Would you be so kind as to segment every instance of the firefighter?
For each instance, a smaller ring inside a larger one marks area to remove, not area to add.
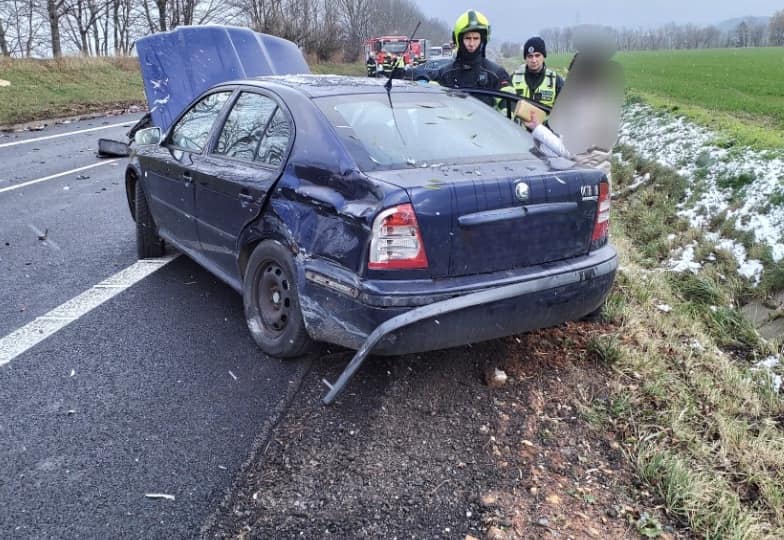
[[[548,107],[552,107],[564,83],[564,79],[546,66],[545,59],[547,55],[545,42],[540,36],[534,36],[527,40],[522,49],[525,61],[514,73],[512,77],[512,85],[519,96],[530,99]]]
[[[388,52],[386,52],[383,57],[382,68],[384,75],[388,75],[394,68],[397,58]]]
[[[490,25],[488,19],[478,11],[470,10],[462,14],[456,21],[453,32],[453,38],[457,51],[455,60],[440,69],[433,80],[443,86],[455,88],[480,89],[514,92],[510,84],[510,77],[505,69],[485,57],[485,51],[490,35]],[[495,104],[495,97],[477,95],[476,97],[491,106]]]
[[[368,77],[376,77],[376,72],[377,68],[376,63],[374,56],[371,52],[368,52],[366,63],[367,73]]]

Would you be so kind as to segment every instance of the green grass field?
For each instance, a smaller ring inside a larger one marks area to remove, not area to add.
[[[628,95],[641,98],[649,104],[685,115],[698,122],[722,133],[728,143],[734,142],[760,148],[784,148],[784,49],[776,47],[760,48],[621,52],[614,57],[624,68]],[[572,55],[552,55],[548,60],[548,65],[563,72]]]
[[[57,62],[52,60],[0,59],[0,80],[7,81],[11,84],[5,87],[0,82],[0,126],[71,115],[92,111],[99,111],[135,103],[144,104],[145,100],[137,58],[118,58],[102,59],[70,57]],[[363,76],[365,72],[364,62],[351,64],[325,63],[310,66],[314,73],[332,73]]]

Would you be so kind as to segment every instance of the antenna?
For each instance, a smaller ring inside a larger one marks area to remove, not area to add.
[[[395,66],[397,63],[397,59],[389,74],[388,79],[384,86],[388,94],[391,92],[392,82],[393,75],[395,70]],[[418,21],[416,26],[414,30],[408,39],[407,45],[409,51],[411,46],[411,41],[412,41],[417,31],[421,24],[421,21]],[[391,105],[391,95],[390,97],[390,107]]]

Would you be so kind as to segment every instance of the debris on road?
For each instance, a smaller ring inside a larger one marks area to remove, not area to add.
[[[145,497],[152,499],[156,499],[175,500],[175,496],[173,495],[161,493],[147,493],[146,492]]]
[[[229,371],[228,371],[228,372],[231,377],[232,377],[236,382],[237,378],[230,369]]]

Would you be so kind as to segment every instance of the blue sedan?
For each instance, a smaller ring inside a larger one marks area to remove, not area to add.
[[[341,345],[359,351],[324,401],[331,402],[368,354],[400,354],[438,349],[506,336],[580,318],[600,308],[611,288],[617,265],[617,254],[608,241],[610,189],[604,173],[538,156],[529,133],[485,104],[459,91],[393,80],[387,88],[377,79],[285,74],[216,84],[199,95],[176,117],[164,133],[158,128],[141,130],[124,178],[131,210],[136,222],[139,258],[160,256],[168,243],[189,256],[241,293],[249,331],[264,353],[283,358],[303,355],[319,341]]]

